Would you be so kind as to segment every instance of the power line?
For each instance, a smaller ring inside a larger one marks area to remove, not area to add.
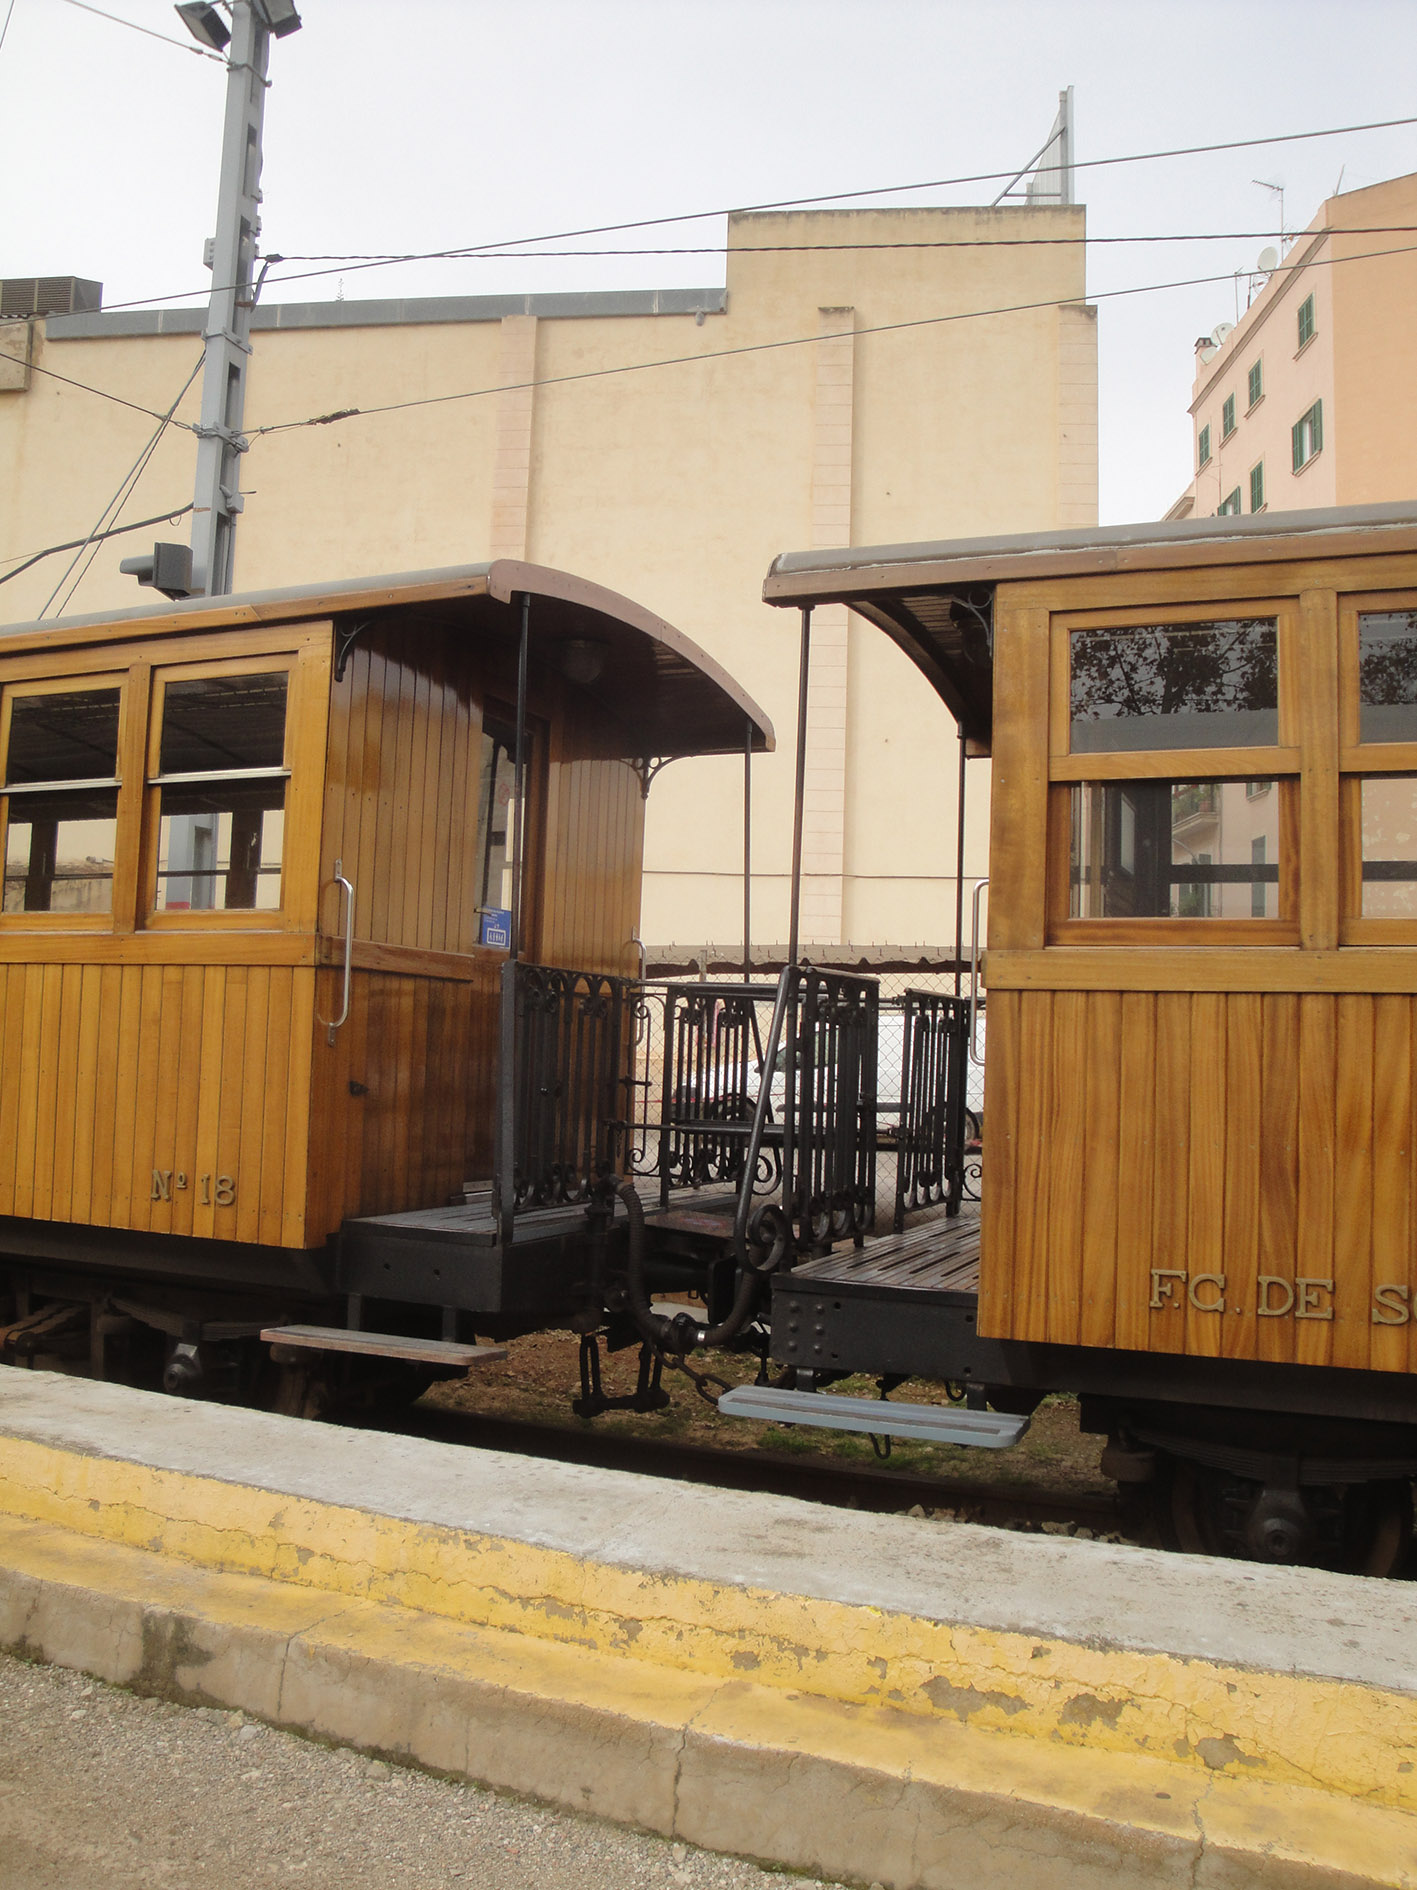
[[[192,501],[184,505],[127,525],[114,526],[81,539],[47,547],[33,554],[21,555],[24,559],[15,568],[0,575],[0,584],[11,580],[50,556],[71,550],[81,550],[87,545],[163,523],[171,523],[195,509]]]
[[[152,409],[107,390],[62,374],[32,361],[29,365],[29,372],[44,375],[81,391],[85,391],[153,419],[164,420],[164,415],[158,410]],[[196,424],[174,420],[167,422],[181,429],[196,432]]]
[[[106,12],[88,3],[88,0],[65,0],[65,3],[110,22],[122,26],[168,45],[216,62],[225,66],[226,62],[220,55],[190,42],[178,41],[173,37],[162,34],[123,17]]]
[[[15,8],[16,0],[10,0],[6,13],[3,25],[0,25],[0,49],[3,49],[3,45],[9,29],[10,24]]]
[[[61,615],[90,568],[98,548],[98,539],[110,514],[115,522],[141,478],[174,414],[203,367],[205,355],[203,351],[153,434],[101,512],[95,526],[58,582],[38,614],[41,620],[67,583],[68,587],[60,608]],[[70,584],[69,579],[82,559],[85,549],[89,552],[88,560]]]
[[[272,423],[247,430],[250,439],[309,427],[333,425],[357,417],[370,417],[497,394],[608,378],[679,365],[712,363],[740,356],[814,345],[827,337],[814,334],[577,372],[366,407],[346,408],[296,421]],[[868,326],[853,331],[858,336],[885,334],[1059,307],[1068,300],[1055,296],[1034,301]],[[1102,291],[1087,298],[1091,302],[1233,282],[1232,272]],[[1277,265],[1271,277],[1296,271],[1417,252],[1417,245],[1404,245],[1349,257],[1316,258]]]
[[[421,252],[394,253],[333,259],[331,267],[269,278],[272,285],[355,271],[429,261],[478,259],[489,254],[523,250],[533,246],[750,213],[799,208],[867,198],[993,182],[1016,175],[1014,171],[998,171],[799,198],[642,219]],[[1416,116],[1287,134],[1079,161],[1073,169],[1098,168],[1317,139],[1417,124]],[[186,301],[209,292],[200,288],[107,305],[114,310]],[[316,258],[275,256],[267,261],[320,260]]]

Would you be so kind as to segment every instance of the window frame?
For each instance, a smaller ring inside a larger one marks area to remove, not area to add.
[[[1387,775],[1417,775],[1417,742],[1360,741],[1359,619],[1363,614],[1397,610],[1417,611],[1417,590],[1340,594],[1338,601],[1339,737],[1338,747],[1340,900],[1339,945],[1417,945],[1417,918],[1364,916],[1362,912],[1362,858],[1361,791],[1363,779]]]
[[[1323,417],[1323,402],[1321,396],[1301,415],[1291,428],[1292,471],[1296,476],[1302,474],[1322,453],[1324,446]],[[1308,438],[1312,443],[1305,457],[1299,458],[1300,440],[1307,425],[1309,429]]]
[[[110,659],[91,670],[65,670],[58,674],[37,671],[7,676],[0,686],[0,862],[7,861],[11,795],[2,778],[7,773],[12,704],[16,699],[80,693],[111,687],[119,693],[115,777],[87,777],[87,781],[116,788],[113,869],[109,910],[93,912],[0,911],[0,931],[52,930],[111,933],[120,914],[120,902],[131,881],[132,856],[131,833],[136,784],[125,764],[134,690],[133,671],[127,667],[115,667]]]
[[[1243,512],[1243,494],[1241,486],[1236,486],[1221,502],[1217,509],[1216,516],[1241,516]]]
[[[1165,947],[1298,945],[1300,941],[1299,892],[1300,807],[1299,606],[1295,597],[1258,597],[1233,600],[1224,598],[1052,613],[1050,623],[1049,748],[1044,940],[1047,946],[1115,944]],[[1266,780],[1279,796],[1279,915],[1275,918],[1144,917],[1076,918],[1069,914],[1071,842],[1070,791],[1075,783],[1148,779],[1211,781]],[[1076,753],[1071,752],[1071,639],[1074,632],[1210,622],[1229,619],[1274,618],[1277,627],[1278,743],[1228,748],[1166,748]]]
[[[143,929],[150,931],[205,929],[285,929],[287,922],[292,789],[295,770],[292,750],[297,691],[298,652],[286,650],[239,656],[218,656],[154,665],[151,678],[143,788],[141,903]],[[275,907],[161,910],[156,906],[162,786],[204,779],[272,779],[278,774],[286,783],[279,901]],[[282,766],[278,769],[260,768],[163,776],[159,768],[166,686],[170,683],[212,677],[268,674],[284,671],[287,684]]]

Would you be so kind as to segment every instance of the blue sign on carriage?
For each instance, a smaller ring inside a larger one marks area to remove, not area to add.
[[[511,939],[511,909],[490,908],[484,907],[481,911],[481,926],[480,941],[482,945],[509,950]]]

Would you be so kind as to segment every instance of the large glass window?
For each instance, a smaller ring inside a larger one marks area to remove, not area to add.
[[[478,820],[476,845],[478,901],[480,917],[479,938],[486,944],[503,945],[509,942],[517,832],[516,804],[515,729],[511,723],[486,715],[483,725],[478,800]]]
[[[1358,622],[1359,658],[1359,741],[1417,741],[1417,609],[1359,613]]]
[[[216,673],[168,680],[163,689],[156,784],[160,796],[155,904],[156,911],[268,910],[279,908],[286,791],[285,745],[287,674],[284,670],[261,673]]]
[[[1270,783],[1244,780],[1147,780],[1078,782],[1070,787],[1069,916],[1076,919],[1153,918],[1278,919],[1280,914],[1281,796],[1263,791]]]
[[[3,905],[4,912],[82,913],[111,911],[118,792],[117,763],[120,692],[115,686],[44,693],[10,693],[4,784],[6,829]]]
[[[1070,637],[1070,745],[1073,753],[1269,745],[1278,741],[1277,624],[1272,618],[1073,631]]]
[[[1417,919],[1417,776],[1381,775],[1361,779],[1361,917]]]

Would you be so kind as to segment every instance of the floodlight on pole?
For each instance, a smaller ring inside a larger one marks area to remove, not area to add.
[[[199,44],[218,53],[223,52],[230,40],[230,33],[216,7],[201,0],[184,0],[174,7],[187,30]]]

